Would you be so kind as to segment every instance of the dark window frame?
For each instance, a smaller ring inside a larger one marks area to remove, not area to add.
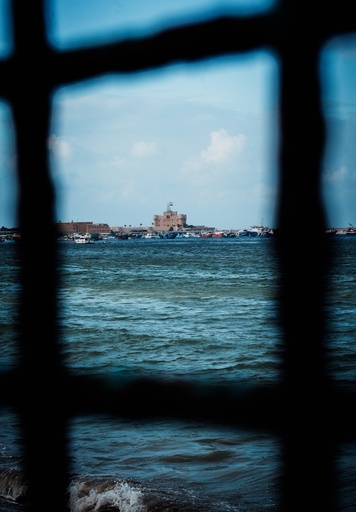
[[[260,429],[280,437],[283,447],[281,458],[284,476],[281,485],[280,510],[336,510],[335,460],[338,444],[347,439],[355,440],[355,423],[352,413],[355,396],[339,390],[327,375],[325,357],[324,276],[331,259],[325,232],[325,215],[320,195],[321,160],[325,143],[325,125],[322,113],[319,68],[320,51],[331,38],[356,31],[356,24],[351,1],[339,0],[336,6],[324,3],[321,10],[302,0],[282,0],[268,13],[248,17],[224,16],[188,25],[168,28],[150,36],[68,51],[56,51],[47,43],[43,0],[12,0],[11,7],[14,42],[14,52],[1,61],[0,96],[9,103],[13,113],[18,161],[20,252],[22,271],[19,339],[20,359],[17,369],[0,374],[2,387],[10,391],[0,404],[15,406],[21,420],[26,473],[29,484],[29,511],[47,511],[50,502],[52,512],[67,510],[68,464],[67,422],[70,418],[81,414],[108,413],[116,417],[139,418],[169,417],[175,420],[196,419],[223,425]],[[273,51],[280,64],[279,89],[280,142],[279,153],[278,253],[281,273],[280,318],[284,333],[282,359],[284,371],[282,380],[274,389],[252,386],[243,399],[235,389],[212,386],[197,390],[193,383],[164,383],[158,380],[109,383],[101,379],[71,375],[65,371],[58,342],[57,307],[58,264],[55,239],[54,191],[49,172],[47,144],[51,111],[51,96],[56,88],[109,73],[124,74],[160,67],[176,62],[197,62],[203,59],[252,51],[263,48]],[[306,230],[301,244],[292,234],[301,225],[313,225],[312,233]],[[298,129],[304,124],[306,147],[302,156],[298,146]],[[41,245],[36,240],[39,218],[41,222]],[[313,341],[305,337],[305,327],[314,333]],[[307,126],[303,123],[306,109],[310,118]],[[300,196],[304,197],[302,208],[298,201]],[[161,406],[173,402],[174,408]],[[304,166],[306,153],[310,164]]]

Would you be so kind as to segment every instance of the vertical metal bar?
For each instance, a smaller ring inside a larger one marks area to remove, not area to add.
[[[334,482],[333,477],[334,448],[332,427],[327,420],[328,401],[332,395],[326,369],[324,339],[325,321],[324,314],[325,286],[325,272],[329,259],[320,189],[321,163],[324,140],[324,123],[322,114],[319,75],[319,61],[320,43],[317,32],[318,20],[309,17],[310,9],[306,2],[284,2],[284,6],[290,8],[289,12],[285,11],[285,39],[280,48],[281,69],[280,100],[281,141],[280,154],[280,198],[278,220],[280,230],[279,249],[282,276],[280,297],[281,319],[285,335],[284,395],[285,399],[285,458],[283,510],[322,510],[326,512],[335,510]],[[302,231],[302,239],[296,235]]]
[[[15,123],[19,182],[19,223],[21,234],[20,251],[22,270],[20,346],[21,350],[20,371],[20,395],[19,410],[23,427],[24,468],[29,484],[29,509],[37,512],[50,510],[63,512],[67,507],[67,474],[65,420],[65,398],[63,372],[58,345],[56,325],[56,308],[57,265],[55,243],[54,192],[49,173],[47,144],[50,109],[50,92],[47,85],[46,62],[49,54],[45,38],[43,0],[27,2],[16,0],[12,3],[13,11],[15,52],[12,60],[13,82],[12,102]]]

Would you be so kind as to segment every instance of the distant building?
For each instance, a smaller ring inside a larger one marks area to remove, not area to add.
[[[60,236],[72,236],[76,234],[84,235],[88,233],[92,235],[111,234],[111,229],[109,225],[105,223],[94,224],[93,222],[72,222],[57,222],[56,225],[57,231]]]
[[[171,206],[174,204],[170,202],[167,206],[167,210],[161,215],[154,214],[153,218],[153,230],[160,230],[164,231],[171,230],[177,230],[184,229],[186,226],[187,215],[183,214],[179,214],[175,211],[171,210]]]

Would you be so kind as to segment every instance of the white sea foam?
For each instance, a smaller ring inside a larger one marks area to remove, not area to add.
[[[71,512],[99,512],[108,508],[122,512],[145,512],[146,508],[143,503],[143,494],[139,487],[125,481],[80,480],[73,482],[70,487],[70,496],[69,503]]]

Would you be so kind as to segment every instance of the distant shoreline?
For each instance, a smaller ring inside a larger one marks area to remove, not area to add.
[[[242,236],[244,231],[250,231],[250,229],[226,229],[219,230],[212,228],[201,230],[200,227],[189,226],[189,228],[178,230],[160,230],[160,234],[163,239],[168,233],[183,233],[194,234],[203,238],[215,237]],[[117,227],[109,228],[109,232],[92,234],[93,238],[100,239],[108,236],[118,238],[122,238],[127,235],[132,237],[140,235],[144,237],[145,235],[159,232],[151,227]],[[15,241],[20,239],[20,228],[7,228],[3,226],[0,230],[0,242],[9,241]],[[350,225],[349,227],[327,228],[324,231],[326,235],[356,235],[356,228]],[[259,226],[251,226],[251,228],[258,228],[269,235],[274,236],[278,235],[278,229]],[[70,233],[62,233],[57,239],[70,237],[73,238],[78,234]]]

